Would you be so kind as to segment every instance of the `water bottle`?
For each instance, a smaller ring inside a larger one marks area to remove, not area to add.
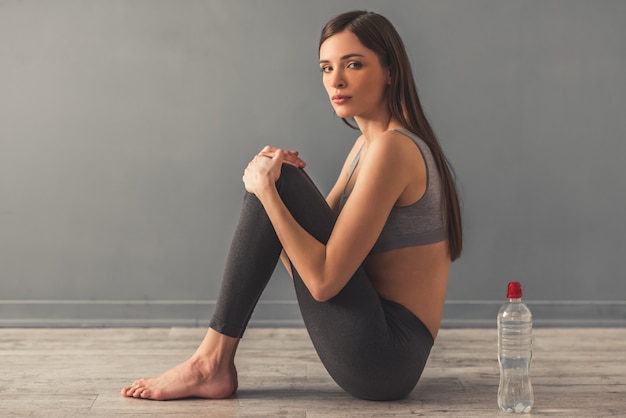
[[[532,315],[529,309],[522,301],[522,291],[520,282],[509,282],[507,294],[508,301],[500,309],[497,317],[498,339],[498,357],[500,368],[500,378],[498,392],[498,404],[500,409],[507,412],[528,413],[532,408],[534,400],[529,372],[532,355]]]

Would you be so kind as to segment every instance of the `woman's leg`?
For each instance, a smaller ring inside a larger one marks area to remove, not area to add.
[[[124,396],[159,400],[192,397],[221,398],[230,396],[237,389],[237,374],[234,362],[235,353],[239,340],[243,334],[254,309],[276,266],[282,247],[260,201],[252,194],[246,193],[244,199],[239,219],[227,258],[216,306],[204,340],[190,359],[157,377],[140,379],[121,391]],[[291,177],[289,166],[285,165],[286,174],[285,178]],[[303,193],[302,201],[307,201],[307,193]],[[282,181],[282,175],[277,185],[279,189]]]
[[[254,308],[273,272],[282,249],[271,224],[260,202],[254,195],[246,193],[237,227],[234,234],[227,259],[216,307],[204,340],[189,360],[154,378],[143,378],[122,389],[122,396],[160,400],[173,399],[189,397],[224,398],[233,394],[237,388],[237,374],[234,362],[236,349]]]
[[[222,334],[237,338],[241,338],[254,309],[276,266],[282,249],[281,245],[260,201],[252,194],[246,193],[238,223],[230,247],[215,309],[209,325],[213,329]]]

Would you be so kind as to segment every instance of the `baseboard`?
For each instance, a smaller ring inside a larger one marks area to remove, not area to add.
[[[208,320],[214,309],[215,301],[178,300],[128,300],[124,301],[108,300],[0,300],[0,327],[204,327],[208,325]],[[533,314],[534,326],[541,327],[626,327],[626,301],[582,301],[536,301],[527,303]],[[451,301],[446,302],[442,323],[443,328],[495,328],[495,318],[502,301],[475,300],[471,301]],[[292,300],[261,300],[257,306],[250,322],[249,327],[301,327],[303,324],[297,303]]]
[[[567,301],[556,301],[547,300],[526,302],[533,315],[533,325],[539,327],[626,327],[626,301],[573,300]],[[503,301],[474,300],[472,301],[446,301],[442,323],[442,327],[455,328],[464,328],[475,327],[484,328],[496,326],[496,317],[499,309],[502,305]]]
[[[215,301],[183,300],[13,300],[0,300],[0,327],[175,327],[206,327],[215,306]],[[295,301],[270,300],[259,302],[248,326],[257,327],[294,327],[303,326],[298,306]]]

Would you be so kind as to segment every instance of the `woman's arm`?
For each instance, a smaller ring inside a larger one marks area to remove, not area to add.
[[[360,137],[355,143],[345,160],[341,171],[334,185],[329,193],[326,197],[326,201],[330,208],[337,214],[339,213],[339,209],[340,201],[348,179],[349,168],[356,155],[356,153],[362,144],[362,137]],[[281,251],[280,259],[288,274],[293,278],[291,267],[291,263],[285,251]],[[265,147],[263,155],[272,158],[277,148]],[[303,167],[305,164],[299,166]]]
[[[246,169],[244,180],[247,190],[257,196],[263,205],[291,262],[299,273],[314,298],[321,301],[329,299],[339,292],[362,263],[378,237],[393,206],[414,175],[415,156],[416,148],[410,139],[396,132],[388,132],[369,142],[366,155],[360,161],[361,166],[358,178],[352,190],[350,198],[340,214],[327,244],[319,242],[298,224],[282,201],[275,187],[283,160],[283,151],[277,151],[272,159],[258,155]]]
[[[340,203],[343,192],[344,192],[349,175],[350,167],[363,143],[363,139],[361,135],[355,142],[351,150],[348,154],[345,160],[341,170],[335,183],[326,197],[326,202],[336,215],[338,214],[340,209]],[[280,256],[281,261],[291,278],[293,278],[290,260],[285,251],[283,249]],[[265,154],[270,158],[274,155]]]

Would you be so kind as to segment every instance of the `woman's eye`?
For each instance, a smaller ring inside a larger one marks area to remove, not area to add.
[[[358,69],[362,68],[362,64],[359,62],[351,62],[348,64],[348,68],[357,69]]]
[[[332,69],[332,67],[328,66],[322,66],[320,69],[321,72],[326,73],[330,72]]]

